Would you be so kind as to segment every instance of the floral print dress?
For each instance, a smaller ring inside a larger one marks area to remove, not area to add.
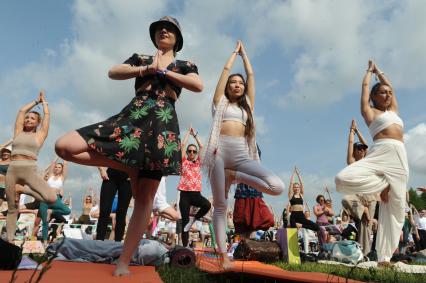
[[[91,148],[111,159],[132,167],[137,167],[143,171],[161,171],[163,175],[179,175],[181,171],[181,145],[178,121],[173,98],[167,95],[175,92],[178,97],[183,89],[161,75],[149,75],[142,77],[137,77],[135,81],[136,96],[120,112],[104,121],[78,129],[77,131],[86,141]],[[167,68],[168,70],[185,75],[191,73],[199,73],[196,65],[188,61],[174,60]],[[147,66],[153,62],[153,56],[135,54],[123,63],[133,66]]]

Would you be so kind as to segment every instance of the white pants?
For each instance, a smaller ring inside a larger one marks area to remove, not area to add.
[[[153,211],[156,211],[161,212],[171,206],[167,203],[166,194],[166,184],[165,177],[162,177],[157,190],[156,194],[154,198],[153,205]]]
[[[233,183],[243,183],[258,190],[268,194],[275,195],[281,194],[284,189],[284,185],[281,179],[273,173],[261,165],[259,161],[253,160],[249,158],[247,141],[244,137],[231,137],[220,135],[219,146],[215,159],[215,163],[210,177],[210,181],[213,194],[213,204],[214,208],[213,215],[213,225],[219,252],[226,253],[226,233],[227,221],[226,217],[227,207],[227,201],[225,197],[225,169],[232,169],[236,171],[236,177]]]
[[[365,158],[353,163],[338,173],[335,179],[336,187],[337,191],[346,194],[370,194],[380,192],[390,185],[389,200],[387,203],[381,202],[379,210],[379,222],[377,236],[376,248],[379,262],[386,261],[390,261],[394,251],[398,246],[400,235],[404,221],[404,211],[406,200],[407,183],[409,174],[406,151],[402,142],[392,139],[380,139],[375,142]]]

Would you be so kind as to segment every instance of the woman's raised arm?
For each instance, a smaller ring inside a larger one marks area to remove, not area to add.
[[[31,102],[22,107],[18,112],[15,124],[14,138],[23,131],[24,127],[24,122],[26,113],[29,111],[40,102],[39,100],[35,100]]]
[[[216,88],[213,99],[213,102],[215,106],[217,105],[224,94],[225,92],[226,85],[229,75],[234,63],[236,57],[240,51],[241,43],[241,41],[237,41],[237,43],[236,47],[234,51],[229,58],[225,65],[221,74],[218,82]]]
[[[50,115],[48,106],[48,102],[45,99],[45,94],[44,90],[41,90],[40,93],[40,101],[43,106],[43,111],[44,113],[43,118],[41,124],[40,131],[39,129],[38,134],[39,142],[42,144],[46,138],[48,134],[50,123]]]
[[[254,110],[255,96],[255,86],[254,73],[248,57],[244,47],[243,43],[241,43],[240,52],[240,56],[242,57],[245,70],[247,78],[247,89],[246,91],[250,101],[250,106],[252,111]]]
[[[363,79],[362,85],[361,104],[361,113],[368,127],[374,118],[374,113],[370,105],[370,99],[369,94],[370,96],[370,91],[369,86],[371,78],[371,75],[375,69],[375,68],[374,64],[372,60],[369,60],[368,64],[368,68],[366,73]]]

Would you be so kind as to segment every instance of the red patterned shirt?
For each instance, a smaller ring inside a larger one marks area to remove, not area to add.
[[[194,162],[189,160],[185,157],[183,157],[182,162],[182,169],[181,176],[178,187],[178,190],[185,191],[196,191],[201,192],[202,185],[201,176],[201,160],[199,155]]]

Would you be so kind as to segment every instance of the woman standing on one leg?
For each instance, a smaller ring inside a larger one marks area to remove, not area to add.
[[[98,167],[102,181],[100,196],[100,210],[96,233],[96,240],[104,240],[110,215],[112,211],[112,207],[115,195],[118,194],[117,210],[113,212],[117,215],[115,217],[114,238],[115,241],[120,242],[122,241],[125,229],[127,212],[132,195],[131,187],[128,175],[124,172],[110,168]]]
[[[70,132],[57,141],[56,148],[58,155],[67,160],[86,165],[108,167],[124,171],[129,174],[135,203],[133,214],[129,224],[123,250],[114,273],[118,276],[128,274],[128,265],[148,223],[153,203],[153,199],[162,175],[178,175],[181,167],[181,157],[178,120],[174,105],[183,88],[196,92],[201,92],[203,87],[196,65],[188,61],[176,60],[174,54],[182,49],[183,39],[178,21],[171,17],[167,16],[151,24],[149,29],[151,38],[158,52],[153,56],[135,54],[122,64],[113,67],[109,72],[109,77],[118,80],[123,80],[136,78],[135,85],[136,95],[126,107],[121,112],[105,121]]]
[[[213,100],[213,106],[215,111],[209,141],[205,151],[203,165],[209,174],[214,200],[214,229],[218,246],[222,257],[222,264],[224,269],[231,268],[231,263],[226,254],[226,224],[227,196],[230,186],[233,182],[246,184],[268,194],[278,195],[282,193],[284,186],[282,181],[275,174],[261,166],[255,143],[255,133],[253,115],[255,92],[254,74],[242,43],[238,41],[237,46],[225,66],[217,85]],[[238,54],[242,57],[247,77],[247,83],[241,74],[228,75]],[[225,169],[233,169],[226,171],[225,179]]]
[[[297,168],[295,168],[290,180],[288,196],[289,198],[291,215],[290,213],[290,227],[293,228],[301,228],[301,227],[315,231],[319,231],[319,225],[309,220],[305,217],[304,210],[304,205],[303,201],[304,189],[303,182],[299,172]],[[299,182],[294,182],[294,177],[295,173],[297,175]]]
[[[209,212],[211,205],[207,199],[201,195],[202,186],[201,173],[201,159],[198,153],[203,147],[196,133],[191,126],[189,130],[186,134],[182,144],[182,175],[177,189],[180,191],[179,208],[181,214],[183,230],[181,234],[183,246],[188,246],[189,242],[189,232],[194,222],[202,218]],[[191,221],[190,218],[190,212],[191,206],[200,208]],[[188,141],[189,135],[192,135],[198,144],[198,148],[193,144],[186,145]]]
[[[14,138],[12,144],[11,161],[6,176],[6,193],[8,205],[7,226],[8,241],[13,242],[15,233],[18,208],[16,201],[16,194],[21,193],[28,194],[39,200],[51,203],[56,202],[56,193],[39,175],[36,161],[40,147],[42,146],[47,136],[50,122],[49,108],[44,96],[44,91],[41,90],[38,99],[24,106],[19,110],[15,124]],[[44,115],[42,120],[40,114],[34,111],[30,111],[33,107],[42,102]],[[17,190],[17,185],[19,185],[19,193]]]
[[[389,265],[393,253],[398,246],[399,238],[404,221],[404,212],[406,200],[406,188],[409,172],[406,153],[403,141],[403,123],[398,114],[398,107],[397,100],[390,82],[378,68],[374,62],[369,61],[368,70],[363,80],[361,100],[361,112],[373,138],[374,144],[365,158],[353,163],[341,171],[335,178],[337,191],[346,194],[369,194],[381,192],[382,201],[379,211],[379,223],[376,246],[379,264],[385,266]],[[372,72],[376,74],[380,81],[369,92],[369,84]]]
[[[46,175],[47,179],[47,183],[55,192],[57,196],[55,203],[51,204],[47,204],[46,202],[40,202],[39,209],[39,214],[42,221],[42,228],[43,242],[46,242],[48,240],[49,220],[48,209],[51,209],[51,218],[64,218],[61,216],[70,214],[72,210],[62,202],[62,198],[64,193],[63,186],[67,176],[68,170],[68,165],[66,160],[62,163],[57,163],[57,158],[50,164],[48,175]]]

